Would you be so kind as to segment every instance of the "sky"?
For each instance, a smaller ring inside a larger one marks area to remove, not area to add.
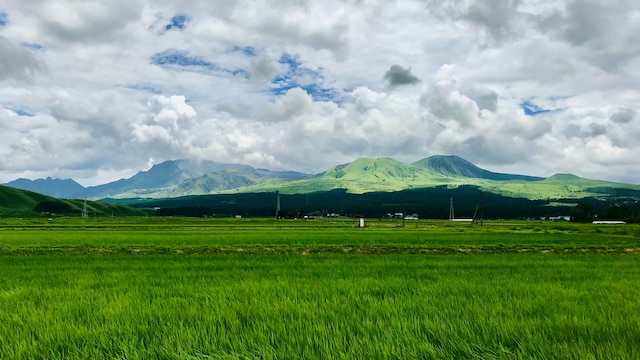
[[[572,173],[583,177],[640,184],[640,3],[636,0],[457,0],[357,0],[349,1],[259,0],[255,1],[167,0],[5,0],[0,3],[0,183],[20,178],[71,178],[88,187],[131,176],[167,159],[197,159],[246,164],[261,168],[317,173],[361,157],[390,157],[410,163],[432,155],[458,155],[488,170],[548,177],[556,173]]]

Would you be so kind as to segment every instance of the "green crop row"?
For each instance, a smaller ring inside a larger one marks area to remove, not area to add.
[[[434,255],[279,254],[62,256],[50,254],[37,256],[7,255],[0,257],[0,357],[10,359],[405,359],[640,359],[640,257],[633,255],[562,255],[534,254]]]
[[[51,223],[45,220],[12,220],[0,222],[0,254],[23,253],[137,253],[223,253],[236,251],[290,253],[315,252],[404,253],[421,253],[426,252],[447,253],[452,251],[475,252],[612,252],[637,253],[640,249],[640,225],[607,225],[531,222],[488,222],[481,226],[442,221],[423,221],[407,222],[403,228],[401,221],[379,220],[369,221],[366,228],[353,228],[350,220],[326,220],[298,221],[254,219],[227,220],[211,219],[133,219],[96,221],[72,219],[57,219]]]

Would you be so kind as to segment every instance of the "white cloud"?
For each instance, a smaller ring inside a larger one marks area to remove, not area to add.
[[[331,1],[318,3],[291,1],[167,1],[114,0],[109,2],[60,0],[44,3],[10,0],[3,8],[8,20],[0,33],[0,182],[23,176],[73,177],[93,185],[147,169],[149,160],[192,158],[245,163],[261,167],[315,172],[363,156],[389,156],[410,162],[434,154],[457,154],[490,169],[548,176],[558,171],[598,178],[638,182],[637,158],[640,154],[640,98],[638,65],[640,60],[640,5],[630,0],[503,0],[489,6],[483,1]],[[188,19],[179,30],[166,28],[177,14]],[[387,86],[393,82],[412,86]]]

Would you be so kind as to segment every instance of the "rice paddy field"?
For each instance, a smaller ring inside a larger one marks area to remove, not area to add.
[[[0,358],[5,359],[639,359],[640,351],[640,225],[602,225],[537,222],[484,222],[484,226],[425,220],[401,222],[388,220],[369,221],[367,228],[353,228],[350,219],[299,221],[275,221],[271,219],[182,219],[178,218],[58,219],[0,219]]]

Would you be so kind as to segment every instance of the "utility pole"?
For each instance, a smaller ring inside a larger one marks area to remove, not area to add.
[[[483,226],[483,194],[484,193],[480,192],[480,196],[479,203],[476,208],[473,217],[472,221],[472,225],[475,224],[480,224],[480,226]]]
[[[454,198],[450,197],[450,204],[449,221],[454,220],[454,212],[453,199]]]
[[[87,202],[85,198],[82,211],[82,218],[86,218],[88,217]]]

